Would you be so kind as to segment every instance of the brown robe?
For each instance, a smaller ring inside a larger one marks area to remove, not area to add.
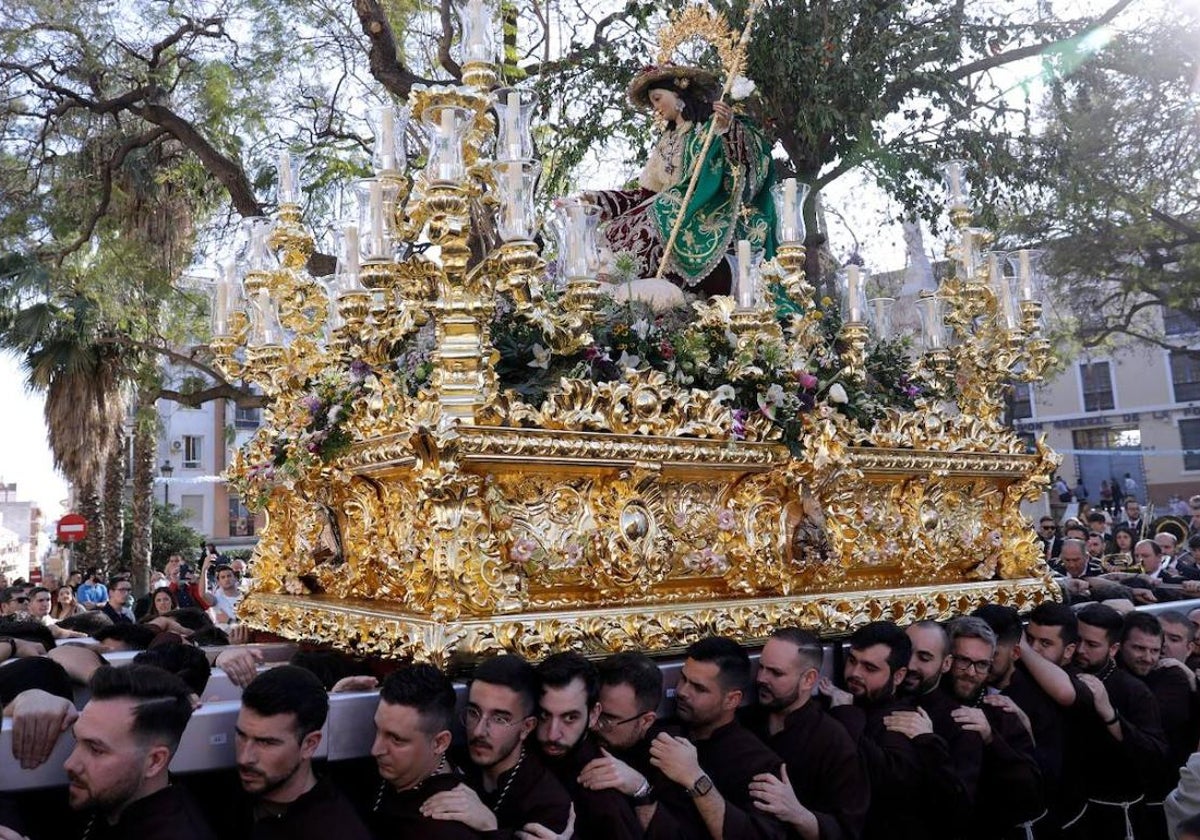
[[[479,840],[480,834],[464,824],[451,820],[438,820],[422,816],[420,809],[424,802],[434,794],[451,790],[464,782],[462,778],[452,773],[443,773],[429,778],[414,790],[398,791],[388,782],[382,781],[374,803],[368,816],[368,824],[376,840],[391,840],[398,837],[407,840]]]
[[[592,790],[579,785],[578,777],[585,766],[592,760],[603,757],[600,749],[588,734],[569,754],[558,759],[543,755],[544,763],[568,792],[575,806],[576,817],[575,832],[576,840],[641,840],[643,830],[630,800],[616,789]]]

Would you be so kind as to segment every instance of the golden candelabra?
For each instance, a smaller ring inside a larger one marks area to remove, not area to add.
[[[242,607],[251,626],[364,653],[447,661],[503,649],[534,656],[567,647],[598,653],[628,648],[669,651],[715,631],[753,643],[782,623],[841,633],[875,618],[943,618],[989,600],[1029,606],[1055,593],[1018,504],[1040,493],[1056,457],[1042,446],[1032,455],[997,419],[1005,382],[1036,379],[1047,362],[1034,301],[1021,302],[1017,327],[1002,321],[1013,305],[972,269],[939,290],[955,341],[930,338],[911,375],[938,393],[911,411],[891,411],[872,429],[859,428],[824,401],[805,416],[799,455],[780,443],[779,431],[755,415],[742,428],[718,394],[685,386],[654,370],[627,371],[615,381],[564,379],[535,405],[499,388],[490,330],[502,295],[564,355],[588,346],[602,296],[585,225],[563,231],[564,284],[557,291],[545,283],[532,200],[538,170],[528,133],[529,93],[492,89],[498,73],[478,41],[490,10],[475,0],[464,23],[464,85],[414,89],[407,107],[428,132],[428,164],[406,176],[399,116],[382,111],[376,137],[377,176],[360,184],[360,225],[348,229],[339,271],[323,286],[305,270],[314,242],[302,224],[293,160],[282,155],[279,218],[253,224],[242,279],[221,286],[211,348],[220,370],[256,384],[270,398],[262,428],[228,473],[237,488],[259,490],[268,519],[253,556],[255,588]],[[820,314],[804,274],[803,184],[778,188],[777,289],[798,312],[787,341],[816,347]],[[733,295],[698,304],[699,317],[729,328],[739,344],[785,343],[775,305],[743,279]],[[841,334],[845,381],[866,383],[871,330],[858,309],[850,312]],[[420,332],[431,336],[430,377],[414,383],[396,362],[398,349]],[[481,229],[479,219],[494,212],[497,229]]]

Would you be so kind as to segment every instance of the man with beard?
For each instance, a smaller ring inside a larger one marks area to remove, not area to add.
[[[601,749],[589,736],[589,729],[595,725],[600,713],[595,668],[586,658],[575,652],[553,654],[536,667],[541,687],[536,738],[546,765],[569,793],[576,809],[578,840],[629,840],[642,837],[643,830],[634,810],[634,801],[646,802],[651,792],[648,781],[629,792],[612,787],[588,786],[581,780],[585,769],[594,760],[604,758]]]
[[[463,769],[468,783],[430,796],[421,807],[421,814],[437,819],[458,821],[493,838],[510,838],[523,831],[542,837],[564,832],[571,814],[571,801],[567,792],[541,761],[537,751],[525,743],[536,727],[537,679],[533,666],[517,655],[500,655],[484,661],[475,668],[464,716],[469,762]]]
[[[883,718],[888,730],[910,738],[922,762],[924,775],[922,794],[926,803],[927,829],[932,837],[957,837],[965,821],[969,820],[976,795],[983,753],[983,743],[979,734],[965,729],[957,723],[952,713],[960,706],[951,693],[941,687],[952,662],[949,637],[943,626],[931,619],[911,624],[905,631],[912,644],[912,653],[903,686],[905,697],[917,705],[914,711],[895,711]]]
[[[920,796],[922,762],[910,739],[901,733],[889,731],[883,720],[897,711],[916,711],[910,702],[896,700],[896,692],[905,680],[913,646],[905,632],[891,622],[878,621],[866,624],[850,635],[843,674],[848,691],[839,690],[825,677],[818,682],[818,690],[831,700],[830,714],[842,723],[855,742],[866,766],[871,792],[871,802],[862,836],[866,840],[920,840],[926,836],[926,820]]]
[[[824,654],[817,636],[796,628],[776,629],[762,650],[756,681],[758,704],[746,710],[742,722],[785,761],[781,779],[769,773],[756,776],[749,789],[757,807],[774,815],[790,826],[790,835],[809,840],[853,840],[859,836],[867,811],[870,794],[862,761],[852,740],[841,725],[830,717],[813,696]]]
[[[199,808],[188,793],[170,782],[167,770],[192,713],[189,688],[178,678],[158,668],[133,664],[117,668],[104,666],[95,672],[90,682],[91,697],[73,726],[76,746],[64,765],[69,781],[69,806],[76,811],[88,809],[93,813],[82,837],[94,840],[216,840]]]
[[[311,761],[320,743],[329,703],[323,684],[313,673],[293,665],[275,667],[259,675],[243,691],[235,731],[237,769],[242,789],[252,797],[250,814],[240,813],[240,825],[228,835],[255,839],[319,840],[337,835],[340,840],[370,840],[370,835],[349,802],[328,779],[317,779]]]
[[[735,715],[750,677],[750,661],[745,651],[729,638],[709,637],[689,646],[676,689],[677,715],[683,725],[680,737],[660,732],[650,744],[651,765],[659,772],[651,780],[657,803],[638,809],[650,838],[699,838],[755,840],[786,837],[785,827],[776,818],[756,808],[750,794],[750,783],[761,773],[779,774],[782,761],[737,721]]]
[[[984,703],[988,679],[992,671],[997,643],[996,634],[985,621],[977,617],[962,617],[950,622],[951,667],[942,682],[959,706],[951,712],[952,720],[965,731],[978,733],[983,743],[983,757],[970,837],[976,838],[1016,836],[1017,825],[1041,816],[1044,809],[1041,774],[1033,755],[1033,741],[1019,715],[1012,711],[1012,701],[1000,705]]]
[[[481,835],[458,821],[432,819],[421,814],[421,806],[431,795],[452,790],[463,783],[445,755],[451,743],[456,697],[451,681],[434,665],[414,664],[392,672],[383,682],[375,716],[376,734],[371,750],[381,781],[366,819],[377,837],[402,837],[408,840],[474,840]]]
[[[1087,606],[1077,614],[1080,640],[1075,655],[1075,665],[1081,672],[1075,681],[1078,698],[1070,716],[1069,753],[1078,765],[1089,801],[1081,817],[1065,828],[1068,837],[1092,840],[1122,840],[1133,833],[1133,827],[1141,822],[1142,804],[1150,782],[1166,755],[1166,744],[1156,703],[1150,691],[1139,680],[1118,667],[1115,659],[1124,625],[1121,616],[1110,607],[1097,604]]]
[[[1142,681],[1155,697],[1167,745],[1167,758],[1159,766],[1148,786],[1147,807],[1149,823],[1157,835],[1165,832],[1165,822],[1161,808],[1162,800],[1178,781],[1180,768],[1184,765],[1195,748],[1197,736],[1194,708],[1194,691],[1185,666],[1175,661],[1164,664],[1161,658],[1163,632],[1158,619],[1147,613],[1132,612],[1125,617],[1118,658],[1121,667]]]

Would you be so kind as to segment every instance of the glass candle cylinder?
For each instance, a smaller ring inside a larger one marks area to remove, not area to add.
[[[494,63],[496,59],[496,43],[494,23],[498,5],[492,0],[459,0],[458,7],[462,36],[461,43],[461,52],[463,63],[475,62]]]
[[[466,175],[463,153],[463,141],[473,122],[474,112],[456,106],[438,105],[427,108],[421,117],[428,137],[429,154],[426,174],[431,183],[459,184]]]
[[[981,265],[981,255],[980,244],[987,233],[986,229],[971,227],[961,229],[958,260],[961,273],[961,278],[964,282],[971,283],[979,282],[979,273]]]
[[[803,211],[803,206],[809,192],[809,185],[799,182],[794,178],[789,178],[771,188],[777,219],[777,240],[782,245],[802,245],[806,238],[806,232]]]
[[[868,299],[866,309],[868,322],[876,339],[883,341],[890,340],[893,334],[892,319],[895,302],[895,298],[880,297]]]
[[[957,159],[944,162],[940,167],[946,190],[946,203],[948,211],[970,211],[969,187],[966,175],[970,164],[964,160]]]
[[[253,301],[250,336],[247,341],[247,346],[282,346],[286,343],[284,330],[279,319],[278,307],[272,299],[268,290],[264,288],[259,290],[256,294]]]
[[[868,271],[852,263],[845,267],[839,275],[842,292],[842,313],[844,321],[850,323],[862,323],[866,321],[865,294],[865,288],[868,275]]]
[[[589,279],[595,276],[599,262],[599,252],[597,241],[600,212],[599,208],[582,202],[568,202],[559,207],[556,212],[560,241],[559,266],[561,275],[569,280]]]
[[[495,108],[498,120],[498,133],[495,159],[500,161],[531,159],[535,157],[530,127],[537,102],[536,94],[532,91],[514,88],[502,88],[496,92],[496,101]]]
[[[1019,298],[1022,301],[1033,301],[1042,302],[1044,295],[1044,277],[1041,265],[1045,252],[1039,249],[1023,249],[1008,253],[1007,257],[1015,275]]]
[[[918,298],[916,306],[922,327],[922,337],[923,349],[927,352],[944,350],[947,346],[946,326],[944,320],[943,302],[941,298],[931,295]]]
[[[737,241],[733,291],[733,296],[739,309],[756,309],[760,304],[758,268],[750,241],[742,239]]]
[[[274,226],[273,220],[265,217],[247,217],[244,221],[246,236],[246,244],[243,257],[248,271],[271,271],[278,267],[278,261],[269,244],[269,238]]]
[[[399,190],[398,184],[393,181],[376,178],[358,180],[355,187],[358,198],[358,224],[355,232],[359,245],[359,255],[362,260],[377,261],[389,261],[393,259],[396,206]]]
[[[212,313],[212,334],[216,336],[230,334],[230,314],[240,310],[244,305],[240,283],[237,277],[237,265],[233,260],[222,267],[220,275],[214,283]]]
[[[1005,253],[992,251],[987,256],[989,284],[996,299],[998,320],[1006,329],[1011,330],[1018,328],[1021,322],[1018,302],[1014,293],[1012,279],[1007,275],[1005,270],[1007,262]]]
[[[291,154],[288,150],[284,150],[279,153],[277,164],[278,190],[277,197],[279,204],[299,204],[301,192],[300,185],[300,169],[302,162],[302,158]]]
[[[388,172],[400,170],[405,162],[404,139],[411,113],[408,108],[397,109],[392,105],[373,107],[369,113],[369,122],[374,133],[374,140],[372,162],[376,172]]]
[[[499,200],[498,215],[498,233],[504,242],[533,241],[537,225],[534,197],[536,187],[541,171],[540,163],[532,160],[507,160],[494,163],[492,167],[497,184]]]

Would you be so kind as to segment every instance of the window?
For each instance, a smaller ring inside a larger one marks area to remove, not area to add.
[[[1175,402],[1183,402],[1200,400],[1200,356],[1174,351],[1170,353],[1170,365]]]
[[[1084,410],[1088,412],[1110,410],[1114,408],[1115,404],[1110,373],[1110,367],[1107,361],[1102,362],[1084,363],[1079,364],[1079,371],[1083,394]]]
[[[1175,336],[1192,334],[1200,331],[1200,325],[1195,314],[1164,307],[1163,314],[1164,334],[1168,336]]]
[[[204,496],[199,494],[181,494],[179,508],[185,513],[185,520],[192,528],[202,528],[204,520]]]
[[[1141,436],[1140,429],[1135,426],[1115,426],[1111,427],[1082,429],[1075,430],[1072,434],[1074,449],[1081,450],[1132,449],[1141,448]]]
[[[238,497],[229,496],[229,536],[252,536],[254,532],[254,517]]]
[[[235,429],[244,430],[253,430],[258,428],[261,424],[261,412],[259,408],[244,408],[240,407],[235,407],[234,420],[234,425]]]
[[[185,435],[183,438],[183,468],[188,469],[196,469],[200,467],[201,456],[202,452],[202,437],[194,435]]]
[[[1011,421],[1033,418],[1032,391],[1030,383],[1014,382],[1009,393],[1009,412]]]
[[[1200,419],[1183,419],[1179,423],[1181,447],[1184,451],[1184,469],[1200,471]]]

